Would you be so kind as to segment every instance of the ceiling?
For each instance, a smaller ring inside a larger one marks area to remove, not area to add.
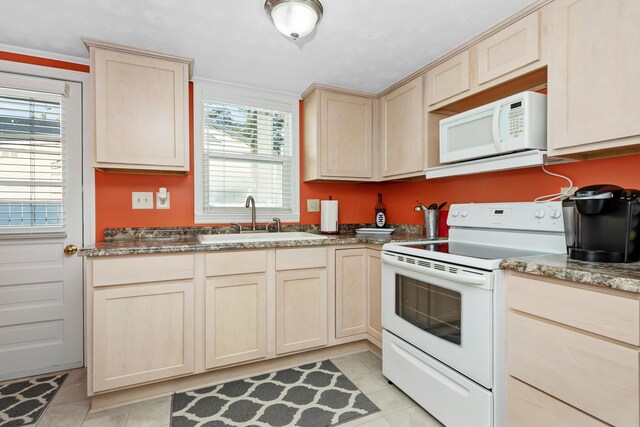
[[[88,56],[80,37],[88,37],[146,49],[195,58],[194,76],[298,94],[302,93],[311,83],[328,84],[368,92],[377,93],[450,50],[534,2],[534,0],[321,0],[325,13],[318,29],[307,38],[293,41],[281,35],[270,22],[263,9],[264,0],[24,0],[6,2],[3,6],[3,19],[0,44],[83,58]]]

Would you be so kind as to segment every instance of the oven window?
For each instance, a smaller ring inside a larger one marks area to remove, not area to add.
[[[434,285],[400,275],[396,275],[396,314],[417,327],[433,335],[457,345],[461,345],[461,294],[457,292]]]

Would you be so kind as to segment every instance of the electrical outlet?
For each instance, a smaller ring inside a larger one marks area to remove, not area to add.
[[[166,196],[165,198],[161,198],[160,193],[156,191],[156,209],[170,209],[170,193],[166,191]]]
[[[132,209],[153,209],[153,192],[132,192]]]
[[[319,212],[320,210],[320,203],[319,199],[307,199],[307,212],[311,213],[312,212]]]
[[[578,189],[578,187],[574,186],[575,187],[571,187],[570,191],[568,192],[568,196],[572,196]],[[561,193],[563,193],[569,189],[569,187],[561,187],[560,190]]]

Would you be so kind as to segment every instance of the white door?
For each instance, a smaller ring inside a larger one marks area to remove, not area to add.
[[[0,73],[0,380],[83,366],[83,306],[82,259],[74,254],[64,255],[66,245],[82,246],[82,88],[80,83]]]

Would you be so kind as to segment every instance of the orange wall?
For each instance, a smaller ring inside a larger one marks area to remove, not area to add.
[[[421,213],[412,211],[417,198],[427,204],[445,201],[450,203],[463,202],[529,201],[538,196],[559,191],[560,186],[565,186],[565,181],[545,174],[538,167],[518,170],[448,178],[428,181],[354,184],[346,183],[300,183],[301,211],[301,224],[320,223],[319,213],[306,213],[306,199],[312,198],[326,199],[330,195],[340,201],[339,218],[340,223],[371,223],[378,192],[382,193],[386,205],[389,223],[406,223],[421,224],[422,218]],[[130,174],[109,174],[96,172],[96,219],[97,241],[102,240],[103,229],[107,227],[178,226],[194,225],[193,173],[183,176]],[[622,157],[549,166],[549,170],[569,176],[577,186],[599,183],[610,183],[629,188],[640,188],[640,155]],[[160,187],[165,187],[171,192],[171,210],[131,210],[131,191],[156,191]],[[23,55],[0,51],[0,60],[6,60],[87,72],[89,67],[84,65]],[[193,115],[191,111],[190,118],[190,143],[193,148]],[[193,89],[190,85],[190,100],[193,96]],[[193,171],[193,155],[190,166]]]
[[[451,203],[472,202],[531,201],[540,196],[558,192],[561,186],[568,186],[565,180],[546,175],[540,167],[515,170],[407,183],[391,183],[386,185],[384,191],[388,214],[388,222],[393,223],[421,223],[421,213],[412,211],[417,197],[425,204],[447,201]],[[565,175],[572,179],[574,186],[583,186],[591,184],[616,184],[626,188],[640,188],[640,155],[579,162],[548,166],[547,170]]]

